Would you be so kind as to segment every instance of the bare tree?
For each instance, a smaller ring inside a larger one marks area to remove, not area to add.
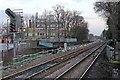
[[[113,38],[116,39],[117,37],[117,32],[116,34],[117,30],[116,32],[117,28],[118,22],[118,12],[119,6],[118,8],[118,3],[110,2],[96,2],[95,5],[94,9],[96,13],[97,13],[105,19],[107,24],[110,29],[111,29]]]
[[[120,2],[119,1],[117,2],[96,2],[95,5],[94,10],[95,8],[95,12],[99,13],[98,14],[106,19],[106,24],[107,22],[108,27],[112,33],[112,38],[115,42],[117,44],[114,44],[115,52],[120,53],[120,24],[119,26],[120,20],[120,11],[119,6],[120,8]],[[120,57],[118,60],[116,57],[114,58],[118,61],[120,61]]]
[[[51,33],[51,26],[54,15],[53,15],[52,11],[48,11],[48,39],[50,39]]]
[[[47,25],[47,20],[48,16],[47,18],[48,12],[46,9],[43,13],[44,20],[45,32],[45,37],[47,40],[47,35],[48,31],[47,33],[47,29],[48,23]]]
[[[33,30],[32,31],[32,37],[36,38],[35,37],[35,16],[33,15],[31,16],[32,24],[31,26]]]
[[[28,38],[29,34],[29,27],[28,22],[30,17],[28,16],[26,16],[24,17],[25,25],[27,28],[26,27],[27,36]]]
[[[73,14],[71,24],[71,29],[70,27],[71,31],[70,29],[71,35],[72,37],[77,38],[78,42],[79,40],[80,42],[88,39],[88,31],[89,33],[88,27],[88,23],[86,22],[85,21],[83,17],[84,16],[80,16],[80,12],[77,11],[73,11]]]
[[[59,31],[61,20],[61,14],[63,13],[61,13],[64,8],[64,7],[60,5],[57,5],[53,7],[55,17],[56,17],[57,24],[58,30],[58,41],[60,41],[60,36]]]
[[[66,26],[65,24],[66,32],[66,37],[70,37],[70,27],[71,29],[70,23],[72,22],[72,18],[73,14],[72,16],[72,11],[68,10],[67,9],[66,13],[65,17],[66,15],[65,21],[66,19]]]

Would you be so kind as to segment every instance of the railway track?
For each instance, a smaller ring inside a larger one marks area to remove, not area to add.
[[[85,74],[89,71],[91,67],[95,62],[101,53],[104,49],[105,48],[105,44],[103,45],[102,45],[97,48],[90,53],[84,57],[79,61],[74,64],[74,65],[67,69],[59,75],[58,76],[54,78],[54,80],[58,80],[68,78],[68,79],[72,78],[76,79],[74,78],[77,78],[77,80],[79,79],[80,80],[84,78]],[[78,74],[77,75],[75,74],[74,76],[74,72]],[[82,69],[80,70],[77,69]],[[77,71],[75,72],[76,69]],[[83,67],[84,65],[84,69]]]
[[[9,75],[2,78],[4,80],[8,80],[9,79],[13,80],[17,78],[27,79],[31,79],[29,78],[33,77],[39,73],[44,71],[59,64],[64,61],[68,60],[80,54],[81,53],[85,52],[85,51],[90,49],[100,44],[101,43],[98,43],[94,44],[94,46],[91,46],[91,45],[81,50],[78,50],[74,52],[64,55],[60,56],[61,57],[54,58],[51,60],[49,60],[41,64],[39,64],[33,67],[31,67],[27,69],[20,71],[20,72]]]
[[[33,76],[30,77],[29,78],[37,79],[36,78],[43,78],[43,76],[40,75],[44,74],[44,72],[40,72],[38,76],[38,73],[34,75],[33,73]],[[50,67],[49,70],[46,70],[46,73],[50,74],[60,68],[57,68],[57,69],[54,67],[54,69],[56,69],[56,70],[52,71],[52,69],[50,70]],[[64,63],[62,62],[63,64],[62,64],[63,66],[62,67],[65,66]],[[69,62],[65,62],[65,64],[68,64]],[[49,80],[51,77],[47,77]],[[97,48],[95,48],[95,51]],[[55,78],[52,76],[52,78]],[[51,71],[50,73],[48,72]],[[85,51],[87,53],[87,51]],[[89,50],[88,53],[89,53]],[[58,63],[57,66],[58,66]],[[55,74],[55,75],[57,75]],[[61,68],[61,67],[60,67]],[[41,73],[41,74],[40,74]]]
[[[84,72],[80,77],[81,80],[85,78],[84,77],[91,68],[98,58],[102,52],[105,48],[105,45],[101,50],[97,56],[96,54],[96,56],[91,63]]]

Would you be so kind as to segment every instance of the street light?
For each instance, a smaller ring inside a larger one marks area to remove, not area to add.
[[[26,29],[24,28],[22,28],[23,37],[25,40],[26,34]]]
[[[21,31],[25,32],[27,30],[24,29]]]

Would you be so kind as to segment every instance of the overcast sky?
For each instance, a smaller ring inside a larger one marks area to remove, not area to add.
[[[65,9],[73,10],[77,10],[81,12],[81,14],[85,19],[88,22],[89,26],[90,33],[92,33],[96,35],[100,35],[102,31],[105,27],[105,21],[95,13],[93,7],[94,7],[93,3],[94,4],[96,0],[0,0],[0,8],[1,12],[3,9],[3,12],[6,8],[10,8],[11,10],[16,9],[23,9],[24,14],[35,14],[37,11],[39,14],[43,14],[42,13],[45,9],[48,10],[52,10],[52,7],[56,5],[57,4],[59,4],[65,7]],[[0,19],[2,16],[3,15],[0,15]]]

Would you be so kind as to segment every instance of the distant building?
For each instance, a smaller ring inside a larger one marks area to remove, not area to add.
[[[6,29],[2,28],[0,28],[0,42],[4,42],[4,43],[8,41],[9,42],[12,40],[8,37],[7,39],[7,37],[3,37],[3,35],[6,35]]]
[[[57,42],[58,38],[58,24],[54,16],[55,15],[47,15],[46,17],[42,15],[43,16],[40,16],[36,21],[33,16],[31,20],[29,20],[29,21],[28,36],[31,37],[33,36],[33,33],[36,38],[46,39],[49,39],[56,40]],[[62,22],[60,22],[59,25],[59,35],[62,40],[64,37],[64,29],[62,25]]]
[[[0,29],[0,42],[2,42],[2,36],[4,29]]]
[[[4,33],[5,29],[1,28],[0,29],[0,36]]]
[[[23,28],[24,24],[23,15],[23,9],[16,9],[12,11],[17,15],[16,21],[16,25],[19,31],[20,28]]]

